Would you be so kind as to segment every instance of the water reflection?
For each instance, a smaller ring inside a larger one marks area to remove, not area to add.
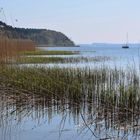
[[[76,96],[70,99],[65,96],[59,96],[59,92],[57,95],[51,94],[53,95],[37,95],[34,93],[29,94],[24,91],[22,92],[22,96],[19,96],[19,92],[11,89],[6,89],[3,87],[1,87],[0,106],[0,132],[1,140],[27,140],[33,138],[38,140],[43,139],[51,139],[55,140],[60,139],[65,139],[70,135],[69,139],[102,139],[140,139],[140,115],[137,109],[132,110],[128,108],[121,108],[113,106],[110,106],[110,103],[102,103],[98,97],[89,97],[91,96],[83,97],[80,96],[80,98]],[[57,129],[52,125],[57,125]]]

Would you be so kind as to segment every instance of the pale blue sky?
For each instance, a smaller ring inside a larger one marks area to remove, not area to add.
[[[60,31],[64,33],[74,41],[77,43],[81,43],[104,42],[110,42],[114,43],[115,42],[119,43],[124,42],[126,37],[127,31],[129,35],[129,42],[140,42],[140,0],[0,0],[0,7],[3,7],[6,17],[8,24],[13,24],[11,19],[18,19],[18,23],[14,22],[15,26],[23,27],[36,28],[45,28]],[[4,20],[4,17],[2,13],[0,13],[0,19]]]

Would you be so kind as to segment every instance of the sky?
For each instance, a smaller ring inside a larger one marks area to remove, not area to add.
[[[128,33],[129,38],[129,42],[134,43],[139,43],[140,41],[140,0],[0,0],[0,8],[3,8],[3,12],[0,12],[0,20],[4,21],[8,24],[19,27],[32,28],[44,28],[59,31],[65,34],[77,44],[86,43],[92,43],[96,42],[105,43],[122,43],[126,41],[126,34]],[[17,18],[18,22],[15,22]]]

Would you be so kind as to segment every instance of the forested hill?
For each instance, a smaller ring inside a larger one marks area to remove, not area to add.
[[[51,30],[43,29],[36,29],[20,28],[15,28],[4,23],[0,21],[0,32],[3,32],[3,35],[10,37],[8,38],[20,39],[18,38],[23,39],[29,39],[33,40],[36,44],[40,45],[55,46],[75,46],[74,42],[70,40],[67,36],[60,32],[55,31]]]

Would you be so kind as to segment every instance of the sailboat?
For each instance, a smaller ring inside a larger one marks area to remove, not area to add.
[[[122,46],[122,48],[127,49],[129,48],[128,41],[128,33],[127,35],[126,39],[127,37],[126,44]]]

